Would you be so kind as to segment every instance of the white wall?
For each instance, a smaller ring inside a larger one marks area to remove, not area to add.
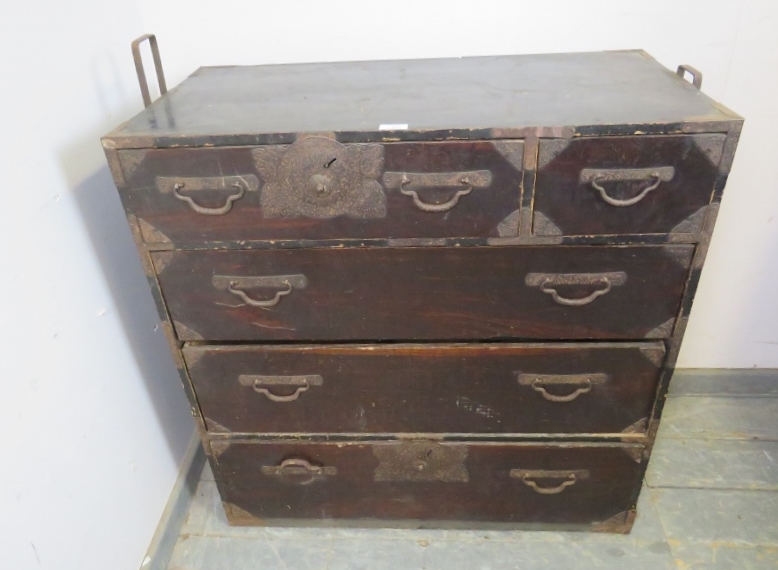
[[[47,569],[68,570],[137,570],[165,505],[194,425],[158,324],[158,319],[98,140],[101,135],[142,108],[127,43],[144,31],[137,2],[66,1],[2,3],[0,10],[3,86],[0,90],[0,268],[0,296],[2,300],[0,426],[3,439],[0,463],[0,568],[7,570]]]
[[[3,4],[0,12],[4,81],[0,96],[2,135],[0,233],[2,240],[2,394],[0,398],[0,428],[5,438],[0,483],[0,546],[4,568],[137,569],[171,487],[192,425],[123,216],[97,138],[142,108],[128,46],[133,38],[148,30],[158,34],[169,85],[175,85],[199,65],[398,58],[644,48],[669,67],[688,62],[704,71],[704,91],[748,118],[680,362],[685,367],[778,367],[778,219],[778,205],[770,131],[777,126],[778,74],[778,2],[750,0],[704,0],[495,2],[414,1],[362,2],[347,0],[263,2],[253,0],[210,2],[192,0],[54,1]]]

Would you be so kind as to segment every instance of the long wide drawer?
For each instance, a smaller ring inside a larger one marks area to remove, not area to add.
[[[178,336],[183,340],[249,341],[254,340],[378,340],[526,338],[545,339],[608,339],[665,338],[671,335],[693,250],[691,245],[616,247],[518,247],[311,249],[231,251],[178,251],[153,253],[152,257]]]
[[[613,531],[628,530],[629,513],[634,506],[640,482],[642,446],[634,444],[444,443],[429,441],[379,442],[270,442],[229,440],[211,440],[216,479],[231,524],[267,524],[269,519],[315,519],[325,524],[328,519],[377,519],[388,521],[402,519],[419,521],[419,526],[434,526],[443,521],[521,523],[528,525],[560,525]]]
[[[185,346],[184,356],[208,428],[214,432],[245,433],[525,433],[550,434],[644,432],[664,354],[662,342],[634,343],[502,344],[258,346]]]
[[[119,155],[126,182],[120,190],[127,211],[137,217],[146,243],[172,242],[180,246],[211,242],[276,239],[280,240],[357,238],[418,238],[516,236],[518,231],[518,212],[522,188],[523,141],[406,142],[373,144],[341,144],[326,137],[308,137],[289,145],[180,149],[122,150]]]

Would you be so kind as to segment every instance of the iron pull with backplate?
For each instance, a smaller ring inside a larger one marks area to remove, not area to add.
[[[172,193],[175,198],[188,204],[190,208],[198,214],[207,215],[224,215],[231,211],[234,202],[244,197],[247,191],[257,191],[259,183],[257,177],[253,175],[237,176],[204,177],[194,178],[168,177],[156,177],[156,184],[159,191],[165,194]],[[229,193],[223,205],[216,207],[208,207],[200,205],[193,197],[181,193],[182,189],[189,192],[216,191],[228,191]]]
[[[473,171],[440,173],[422,173],[388,172],[384,173],[384,183],[387,188],[398,188],[403,195],[412,197],[415,206],[422,211],[435,213],[449,211],[458,204],[460,198],[471,193],[474,188],[482,188],[487,187],[491,184],[492,176],[490,171],[486,170]],[[423,188],[433,188],[460,187],[448,201],[438,204],[431,204],[423,201],[416,190],[408,187]]]
[[[615,286],[623,285],[627,279],[626,272],[608,272],[606,273],[583,273],[561,274],[531,273],[526,276],[525,280],[526,286],[537,287],[544,293],[551,295],[554,301],[560,304],[568,306],[582,306],[591,303],[598,297],[606,294]],[[563,286],[579,286],[583,285],[601,286],[584,298],[567,298],[560,295],[555,287]]]
[[[570,375],[557,375],[529,374],[523,373],[518,376],[518,384],[531,386],[533,390],[541,394],[543,398],[549,401],[558,403],[571,402],[581,395],[590,392],[593,386],[604,382],[608,379],[607,375],[602,373]],[[564,396],[559,396],[548,392],[545,387],[554,385],[565,386],[578,386],[573,392]]]
[[[613,206],[624,207],[633,205],[644,199],[647,195],[658,187],[660,183],[670,181],[674,176],[674,167],[659,167],[655,168],[625,169],[582,169],[579,180],[581,184],[589,184],[598,191],[602,200]],[[617,199],[610,196],[600,182],[618,182],[620,181],[654,181],[637,195],[629,199]]]
[[[213,276],[212,281],[215,288],[226,291],[238,297],[249,305],[262,308],[270,308],[275,306],[280,302],[281,298],[289,295],[296,289],[304,289],[307,285],[307,279],[304,275],[298,274],[296,275],[266,276],[249,277],[245,276]],[[259,300],[250,297],[243,289],[270,288],[279,289],[271,299]]]
[[[288,482],[295,482],[301,485],[309,484],[319,478],[326,476],[337,475],[337,469],[333,466],[317,466],[304,459],[293,458],[284,460],[277,466],[262,466],[261,470],[265,475],[275,476],[286,479],[290,478],[303,477],[303,479]]]
[[[240,375],[238,379],[240,383],[245,386],[250,386],[258,393],[262,394],[272,401],[282,403],[296,401],[302,393],[308,391],[311,386],[319,386],[323,384],[323,378],[319,375],[279,376]],[[271,387],[295,387],[294,393],[287,395],[279,395],[272,392]]]
[[[220,207],[211,208],[202,206],[198,204],[189,196],[182,195],[179,191],[185,188],[185,183],[178,183],[174,186],[173,193],[176,198],[185,202],[197,213],[205,215],[223,215],[227,213],[231,210],[233,202],[242,198],[245,193],[245,188],[240,182],[236,182],[231,186],[238,189],[238,192],[228,196],[224,205]]]
[[[509,473],[510,477],[519,480],[539,494],[550,495],[561,493],[566,488],[573,485],[580,480],[589,478],[589,470],[572,470],[568,471],[546,470],[511,469]],[[559,485],[552,487],[541,487],[534,479],[564,479]]]

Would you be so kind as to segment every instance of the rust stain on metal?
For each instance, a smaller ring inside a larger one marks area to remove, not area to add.
[[[535,211],[533,215],[533,232],[535,235],[546,236],[555,236],[562,235],[562,230],[540,211]]]
[[[546,166],[568,147],[571,141],[568,139],[554,139],[550,140],[541,140],[539,144],[537,167],[539,170]]]
[[[621,434],[630,434],[643,433],[646,431],[648,424],[648,417],[641,419],[622,430]]]
[[[590,528],[591,532],[605,533],[628,534],[632,528],[636,515],[636,510],[629,510],[617,514],[602,522],[594,523]]]
[[[662,249],[662,252],[673,260],[682,268],[687,268],[690,266],[695,249],[687,246],[676,246],[668,246]]]
[[[143,239],[147,243],[161,243],[170,244],[173,242],[167,237],[144,219],[139,219],[138,222]]]
[[[694,235],[698,234],[702,231],[709,206],[706,205],[702,207],[674,227],[670,231],[671,234],[689,234]]]
[[[204,420],[207,430],[210,432],[226,434],[232,433],[227,428],[216,422],[204,416]]]
[[[720,203],[714,202],[709,205],[702,233],[702,237],[697,247],[693,261],[693,269],[701,269],[704,263],[710,244],[715,223],[719,213],[720,207]]]
[[[719,163],[719,173],[726,175],[730,172],[742,128],[742,121],[735,124],[727,135],[721,159]]]
[[[726,134],[701,134],[693,137],[693,140],[696,146],[703,152],[714,167],[718,167],[721,159],[726,139]]]
[[[142,162],[148,152],[148,149],[141,149],[137,150],[125,150],[119,151],[119,156],[126,182],[127,181],[131,180],[138,167]]]
[[[211,450],[213,457],[218,460],[222,453],[223,453],[229,448],[231,444],[231,440],[227,439],[221,439],[215,440],[211,439],[213,440],[209,440],[209,446]]]
[[[517,209],[503,219],[496,228],[497,232],[500,237],[514,237],[518,236],[521,210]]]
[[[648,332],[644,337],[648,339],[663,339],[668,338],[672,335],[673,329],[675,322],[675,318],[671,318],[666,321],[657,327]]]
[[[166,267],[172,260],[174,256],[174,252],[157,252],[152,257],[154,266],[158,275],[162,273]]]
[[[175,364],[179,370],[185,370],[185,365],[180,349],[180,343],[174,332],[171,324],[168,320],[164,320],[161,324],[163,332],[174,358]]]
[[[229,523],[231,525],[256,526],[266,526],[266,522],[234,504],[227,502],[222,502],[223,507]]]
[[[205,339],[200,334],[178,321],[174,321],[174,327],[176,331],[178,338],[185,341],[200,341]]]
[[[641,354],[648,360],[657,367],[660,367],[663,361],[665,353],[664,346],[660,347],[641,347],[640,350]]]
[[[517,171],[521,172],[523,168],[524,145],[522,141],[496,140],[491,142],[494,147]]]

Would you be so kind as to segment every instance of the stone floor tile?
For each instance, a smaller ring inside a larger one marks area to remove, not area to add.
[[[278,569],[311,570],[326,570],[330,552],[330,543],[321,541],[252,539],[214,536],[191,536],[179,538],[167,570],[265,570]]]
[[[778,398],[731,398],[683,396],[667,398],[660,427],[660,437],[676,439],[683,438],[722,439],[760,439],[778,441]]]
[[[333,539],[329,564],[326,570],[421,570],[424,566],[423,560],[430,541],[424,538],[397,540],[387,540],[360,538],[349,539],[337,537]],[[409,534],[417,533],[422,531],[404,531]]]
[[[674,568],[671,552],[666,542],[662,541],[638,545],[625,539],[621,543],[588,541],[583,537],[576,541],[569,540],[563,543],[552,542],[520,541],[516,542],[480,540],[476,542],[443,541],[430,543],[425,551],[424,570],[523,570],[527,569],[538,570],[604,569],[623,570],[669,570]]]
[[[767,396],[778,397],[778,371],[771,369],[742,369],[738,370],[694,369],[677,369],[673,377],[669,392],[670,396],[679,395],[713,395],[731,397],[745,396],[749,397],[760,396]]]
[[[765,546],[747,547],[718,543],[695,543],[671,541],[671,549],[678,569],[709,570],[775,570],[778,566],[778,546]]]
[[[745,545],[778,545],[778,493],[765,491],[720,490],[697,489],[649,489],[653,496],[667,540],[721,542]]]
[[[766,490],[778,490],[778,442],[746,440],[742,441],[728,440],[678,439],[660,438],[654,447],[647,474],[647,484],[652,487],[679,487]]]

